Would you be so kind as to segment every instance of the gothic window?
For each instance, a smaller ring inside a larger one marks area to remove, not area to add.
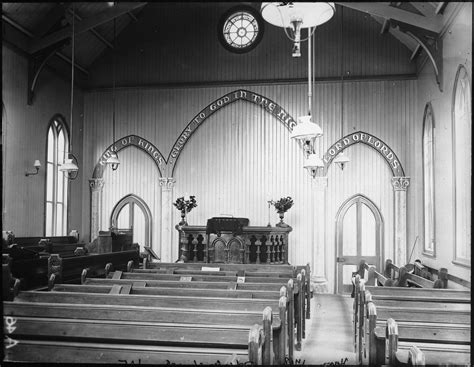
[[[46,180],[46,199],[45,232],[45,236],[60,236],[67,235],[67,230],[68,178],[58,169],[66,157],[67,159],[69,139],[67,127],[64,119],[57,114],[50,122],[47,134]]]
[[[455,239],[454,254],[454,262],[464,265],[470,266],[471,250],[471,147],[472,132],[471,111],[471,83],[466,68],[460,64],[455,80],[453,94],[452,122],[453,152],[454,222],[454,235]]]
[[[425,108],[423,127],[423,178],[423,191],[424,213],[424,253],[428,255],[435,256],[435,220],[434,197],[434,127],[433,112],[431,103],[428,103]]]

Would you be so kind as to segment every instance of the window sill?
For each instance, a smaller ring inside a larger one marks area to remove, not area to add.
[[[454,260],[451,262],[455,265],[461,266],[467,268],[471,269],[471,265],[470,262],[461,260]]]

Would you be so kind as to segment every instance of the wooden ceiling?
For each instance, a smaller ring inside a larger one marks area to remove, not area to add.
[[[173,7],[183,5],[179,3],[120,2],[115,4],[111,2],[48,3],[35,2],[25,3],[4,3],[2,5],[2,41],[24,53],[36,61],[36,69],[43,63],[59,71],[70,69],[71,59],[71,43],[73,8],[75,17],[75,64],[83,78],[87,78],[91,65],[105,50],[114,48],[114,18],[116,36],[127,31],[127,26],[132,22],[139,22],[141,13],[149,6],[156,5]],[[456,13],[460,3],[444,2],[336,2],[337,5],[344,6],[369,15],[379,22],[381,33],[389,32],[412,52],[412,59],[424,51],[428,53],[430,44],[442,35]],[[190,3],[185,6],[215,6],[215,3]],[[258,8],[261,3],[249,3]]]

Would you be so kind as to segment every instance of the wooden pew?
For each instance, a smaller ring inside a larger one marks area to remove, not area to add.
[[[187,289],[183,288],[172,288],[146,287],[144,283],[137,282],[122,287],[122,292],[128,292],[125,294],[158,295],[208,297],[241,298],[274,299],[279,298],[281,291],[271,291],[261,290],[245,291],[230,289],[205,289],[207,290],[192,288]],[[87,284],[83,285],[71,284],[57,284],[50,290],[61,292],[101,293],[108,294],[116,284],[111,279],[109,285],[93,285]]]
[[[253,276],[270,276],[274,277],[276,273],[280,274],[279,277],[287,278],[292,273],[294,278],[296,278],[297,274],[304,270],[304,282],[303,287],[305,294],[305,315],[306,319],[310,319],[310,302],[312,296],[310,279],[311,275],[310,264],[294,266],[286,264],[276,264],[272,265],[264,264],[222,264],[218,263],[214,264],[202,263],[172,263],[150,262],[147,258],[143,258],[143,269],[139,270],[142,272],[149,270],[157,270],[164,272],[169,269],[186,270],[201,270],[204,268],[213,268],[225,272],[245,272],[241,275],[248,277]]]
[[[470,293],[456,290],[413,288],[381,287],[365,286],[364,281],[357,275],[355,281],[356,287],[356,296],[354,302],[354,346],[360,362],[362,362],[363,346],[366,332],[365,329],[366,306],[367,302],[373,301],[379,306],[397,309],[401,307],[407,307],[406,314],[418,315],[417,308],[421,309],[425,315],[429,315],[431,312],[446,311],[455,318],[458,312],[470,313]]]
[[[6,361],[47,362],[70,363],[79,360],[83,363],[116,363],[124,360],[137,362],[139,356],[142,363],[164,364],[168,361],[175,363],[212,363],[229,361],[229,355],[242,363],[249,360],[254,363],[272,364],[271,346],[272,311],[268,306],[260,313],[260,322],[263,326],[253,324],[249,333],[249,323],[256,321],[255,314],[240,312],[227,313],[227,318],[220,318],[223,324],[216,324],[216,312],[195,312],[192,316],[190,311],[186,314],[178,312],[180,318],[177,323],[169,322],[168,317],[177,317],[173,310],[160,310],[156,308],[91,305],[74,304],[70,305],[12,302],[8,302],[5,306],[4,317],[15,318],[15,330],[10,330],[9,337],[20,342],[12,348],[8,348],[6,355]],[[228,321],[234,317],[240,317],[241,324],[231,326]],[[123,316],[132,318],[133,321],[125,321]],[[281,304],[285,306],[287,301],[283,298]],[[284,338],[278,344],[284,347]],[[183,316],[185,321],[195,322],[190,324],[183,321]],[[69,318],[73,311],[74,319]],[[200,323],[195,324],[196,317]]]
[[[278,299],[253,299],[231,298],[219,298],[215,297],[209,298],[182,296],[135,295],[125,294],[120,294],[121,290],[117,290],[112,294],[88,293],[62,292],[20,291],[15,301],[27,302],[83,304],[83,305],[92,304],[136,306],[140,306],[177,309],[209,310],[242,311],[244,312],[253,311],[261,312],[265,307],[270,306],[273,310],[278,310],[280,306]],[[291,318],[287,318],[290,332],[293,328]],[[292,335],[290,334],[290,341],[292,341]]]
[[[178,274],[141,273],[133,272],[123,272],[117,271],[108,273],[108,278],[116,280],[127,279],[138,281],[149,281],[154,280],[158,281],[169,280],[189,282],[199,281],[224,282],[237,282],[237,276],[219,275],[192,275],[184,277]],[[301,273],[297,275],[293,292],[294,304],[294,320],[296,327],[296,349],[301,351],[301,346],[302,340],[305,336],[305,294],[303,290],[304,284],[303,280],[305,276],[303,269]],[[286,284],[285,278],[257,277],[246,277],[245,283]]]
[[[22,290],[38,288],[47,286],[53,274],[56,283],[68,282],[69,283],[79,283],[81,278],[82,270],[88,268],[90,274],[97,276],[105,276],[105,264],[112,262],[117,269],[126,270],[128,262],[131,260],[138,264],[139,260],[139,250],[130,250],[128,251],[99,254],[93,254],[63,258],[55,254],[51,255],[47,258],[43,257],[18,260],[6,260],[10,265],[10,271],[14,277],[20,279]]]
[[[395,322],[392,318],[386,319],[386,325],[377,327],[377,307],[371,301],[368,305],[369,317],[369,364],[383,365],[387,363],[386,356],[388,356],[388,364],[393,365],[396,361],[396,353],[400,345],[399,342],[404,342],[405,349],[411,345],[416,345],[423,351],[422,346],[431,345],[432,349],[438,349],[439,352],[443,352],[450,357],[443,357],[438,352],[435,358],[429,353],[425,353],[425,362],[427,358],[430,364],[436,364],[453,363],[454,360],[463,364],[469,363],[470,354],[465,352],[469,350],[470,338],[470,324],[452,324],[440,323],[435,320],[429,323],[416,321],[404,322]],[[399,360],[403,354],[399,354]],[[464,349],[464,353],[459,351]],[[408,359],[408,356],[402,359]],[[453,345],[457,346],[453,349]]]

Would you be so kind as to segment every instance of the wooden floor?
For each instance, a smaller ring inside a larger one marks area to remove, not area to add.
[[[300,364],[311,365],[321,365],[327,363],[336,363],[348,365],[356,365],[353,343],[352,316],[353,299],[349,296],[345,296],[329,294],[317,294],[312,298],[311,309],[311,320],[306,320],[307,324],[307,335],[303,342],[302,352],[295,352],[295,359],[300,359]]]

